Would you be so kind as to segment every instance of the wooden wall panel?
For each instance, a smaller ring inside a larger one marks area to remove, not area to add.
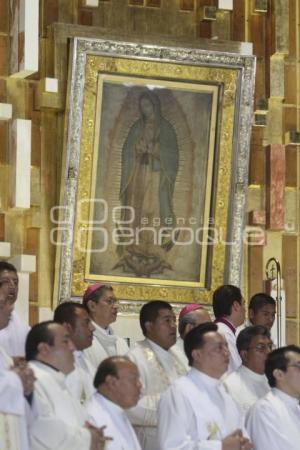
[[[284,88],[285,94],[285,101],[287,104],[291,104],[296,105],[297,101],[297,89],[295,89],[295,81],[297,74],[297,69],[296,60],[290,60],[287,62],[286,60],[285,64],[284,79],[285,84]]]
[[[297,343],[299,340],[298,325],[296,322],[287,320],[286,327],[286,344],[289,345]]]
[[[263,141],[264,127],[253,127],[253,130],[251,138],[250,164],[249,173],[249,184],[263,184],[265,180],[265,150],[263,147]]]
[[[248,249],[248,292],[249,300],[254,293],[262,292],[264,288],[263,281],[263,246],[249,246]]]
[[[8,159],[8,138],[9,124],[6,122],[1,122],[0,120],[0,144],[1,142],[0,149],[0,164],[6,164]]]
[[[282,252],[283,256],[282,265],[282,270],[283,276],[286,295],[286,313],[288,317],[297,318],[298,313],[297,310],[297,297],[298,293],[297,282],[297,254],[298,240],[297,236],[289,235],[284,235],[282,239]]]
[[[232,40],[239,41],[244,41],[245,39],[245,0],[234,0],[233,3],[232,22],[232,26],[231,30]]]
[[[9,23],[10,25],[9,16],[9,0],[1,0],[0,3],[0,33],[8,33],[9,31]]]
[[[296,3],[300,0],[289,0],[288,5],[289,3],[289,31],[288,35],[289,43],[288,48],[289,46],[289,51],[288,53],[290,58],[296,58],[297,56],[297,40],[299,37],[299,35],[297,35],[297,27],[299,27],[298,23],[297,25],[297,19],[299,22],[299,17],[297,17],[297,7]]]
[[[9,37],[4,35],[0,35],[0,76],[7,76],[8,74],[8,64],[9,46]]]
[[[298,153],[297,147],[292,145],[288,145],[287,147],[286,145],[286,176],[285,174],[286,180],[286,186],[293,187],[297,188],[297,173],[299,169],[297,166],[297,151]]]
[[[266,147],[266,222],[268,228],[274,230],[282,230],[284,226],[284,197],[285,175],[285,149],[283,145],[277,144],[272,144]]]
[[[5,241],[5,214],[1,214],[0,212],[0,241]]]

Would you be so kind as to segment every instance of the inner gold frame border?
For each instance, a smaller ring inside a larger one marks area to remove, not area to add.
[[[209,216],[212,204],[212,184],[214,165],[214,159],[218,159],[215,153],[216,133],[218,118],[218,107],[221,84],[203,84],[203,80],[199,83],[192,83],[187,79],[182,81],[147,78],[126,77],[119,70],[117,76],[110,74],[105,70],[104,74],[99,71],[96,84],[97,96],[96,101],[90,90],[85,91],[84,103],[83,122],[90,123],[95,116],[94,131],[94,143],[89,129],[83,126],[80,165],[80,174],[84,170],[91,171],[91,183],[85,178],[80,182],[83,177],[79,177],[78,202],[87,200],[82,193],[90,191],[89,198],[95,198],[97,166],[99,154],[99,147],[102,101],[102,91],[104,82],[113,82],[119,84],[126,84],[130,83],[136,86],[158,85],[165,88],[193,92],[206,92],[212,95],[211,121],[209,141],[207,171],[207,180],[205,189],[204,218],[203,222],[204,228],[202,242],[208,242],[208,234]],[[98,281],[107,282],[119,282],[149,285],[187,287],[204,288],[206,279],[208,245],[204,245],[201,254],[198,282],[168,280],[164,279],[146,278],[106,275],[92,275],[89,271],[91,255],[90,251],[92,238],[91,229],[84,229],[83,223],[92,223],[94,215],[94,202],[89,205],[87,201],[87,208],[80,212],[80,223],[77,216],[75,231],[75,237],[74,260],[85,259],[85,274],[84,279],[88,282]],[[154,61],[151,65],[156,73],[161,73],[161,64]],[[137,63],[132,60],[127,60],[126,72],[130,71],[132,65]],[[98,56],[97,60],[102,69],[106,57]],[[80,246],[76,241],[76,236],[80,236]],[[89,57],[86,65],[88,71],[90,59]],[[84,248],[85,254],[80,251],[79,246]],[[140,67],[142,75],[144,67]],[[171,74],[173,66],[169,68]],[[90,163],[92,154],[92,162]]]
[[[210,82],[224,86],[222,116],[219,130],[220,136],[215,213],[215,227],[227,231],[223,240],[235,242],[230,247],[221,242],[214,245],[211,267],[210,289],[198,289],[193,286],[182,287],[155,285],[136,285],[133,278],[114,285],[115,294],[122,300],[146,301],[156,299],[185,303],[190,302],[209,303],[212,291],[219,285],[225,282],[240,285],[244,219],[248,170],[250,129],[254,87],[255,59],[252,55],[242,55],[202,50],[198,48],[162,47],[155,45],[113,41],[75,38],[73,44],[73,56],[69,87],[69,95],[70,107],[65,155],[65,169],[62,181],[62,215],[59,222],[63,224],[60,239],[61,245],[58,249],[59,272],[57,272],[58,300],[63,301],[73,297],[80,297],[87,285],[85,279],[86,255],[75,245],[79,230],[79,225],[76,216],[78,202],[83,200],[80,210],[81,218],[86,217],[88,223],[93,159],[92,149],[94,141],[97,95],[97,80],[100,73],[190,82]],[[81,243],[88,239],[88,225],[80,223]]]

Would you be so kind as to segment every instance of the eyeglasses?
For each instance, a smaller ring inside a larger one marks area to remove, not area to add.
[[[116,299],[105,299],[107,300],[103,300],[107,305],[112,306],[118,304],[118,300]]]
[[[249,346],[248,350],[253,349],[257,350],[257,351],[262,353],[268,351],[268,350],[271,351],[275,348],[273,343],[269,343],[271,344],[257,344],[256,346],[250,347]]]
[[[293,363],[287,365],[287,367],[294,367],[299,369],[300,371],[300,361]]]

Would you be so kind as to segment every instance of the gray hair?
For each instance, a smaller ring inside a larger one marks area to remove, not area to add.
[[[182,339],[184,336],[184,335],[186,328],[187,325],[190,324],[194,326],[196,326],[197,322],[195,318],[194,312],[198,310],[194,310],[186,314],[181,318],[179,318],[178,327],[178,331]]]

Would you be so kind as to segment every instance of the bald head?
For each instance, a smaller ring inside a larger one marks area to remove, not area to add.
[[[97,370],[94,381],[94,385],[98,392],[111,401],[124,409],[130,408],[136,405],[139,399],[142,385],[141,385],[139,373],[136,364],[131,361],[126,357],[116,356],[108,358],[101,362]]]

